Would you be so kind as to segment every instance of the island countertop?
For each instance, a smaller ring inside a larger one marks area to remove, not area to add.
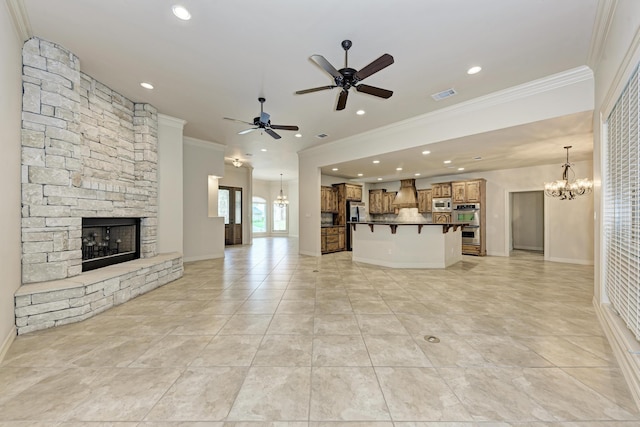
[[[346,223],[351,225],[353,230],[356,230],[356,225],[360,224],[364,225],[368,225],[373,233],[374,226],[378,225],[389,226],[392,234],[395,234],[398,226],[418,226],[418,234],[421,233],[423,226],[442,226],[442,233],[447,233],[451,228],[455,231],[459,228],[470,224],[462,223],[444,223],[422,222],[410,222],[388,221],[350,221]]]

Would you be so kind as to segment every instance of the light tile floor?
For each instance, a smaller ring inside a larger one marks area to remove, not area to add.
[[[187,263],[183,278],[83,322],[16,338],[0,367],[0,426],[109,426],[322,427],[531,426],[613,427],[640,425],[640,415],[598,324],[592,305],[593,267],[544,262],[539,254],[516,253],[511,257],[469,257],[447,270],[394,270],[353,263],[348,252],[314,257],[298,256],[295,238],[258,238],[252,246],[227,248],[225,259]],[[441,342],[429,343],[424,338],[433,335]]]

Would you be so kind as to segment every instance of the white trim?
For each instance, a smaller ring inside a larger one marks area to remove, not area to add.
[[[300,250],[299,253],[299,254],[308,256],[317,257],[321,255],[320,253],[313,253],[309,251]]]
[[[13,22],[14,28],[18,37],[24,42],[31,38],[33,34],[30,24],[30,22],[23,0],[6,0],[7,7]]]
[[[585,265],[593,265],[595,261],[591,260],[573,259],[568,258],[548,257],[550,258],[545,258],[546,261],[562,263],[576,264]]]
[[[206,149],[210,149],[216,151],[225,153],[226,146],[222,144],[214,142],[197,139],[189,137],[184,137],[184,144]]]
[[[17,330],[15,326],[13,326],[9,332],[9,333],[5,338],[1,346],[0,347],[0,362],[2,362],[8,351],[11,345],[15,339],[17,335]]]
[[[523,250],[536,251],[540,251],[540,252],[544,251],[544,247],[534,246],[524,246],[515,248],[514,246],[513,250]]]
[[[592,69],[596,69],[602,58],[606,41],[612,24],[617,4],[617,0],[599,0],[597,8],[597,12],[590,45],[590,50],[588,56],[587,63]]]
[[[571,85],[588,80],[593,80],[592,70],[586,66],[582,66],[499,91],[495,92],[428,113],[397,122],[353,136],[315,146],[299,151],[298,155],[302,158],[315,155],[319,151],[324,151],[334,146],[341,145],[350,140],[365,140],[368,136],[385,132],[391,132],[395,129],[408,126],[419,127],[442,121],[461,114],[484,110],[489,107],[507,103],[512,101],[529,97],[536,94]]]
[[[158,124],[160,125],[164,125],[180,129],[183,129],[184,125],[188,122],[185,120],[181,119],[170,116],[163,114],[158,113]]]
[[[638,354],[640,345],[619,317],[613,313],[610,304],[599,304],[597,300],[597,296],[594,296],[593,305],[601,326],[610,345],[637,406],[640,407],[640,355]]]

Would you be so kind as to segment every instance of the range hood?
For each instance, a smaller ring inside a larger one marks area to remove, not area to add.
[[[417,192],[415,186],[415,179],[405,179],[400,181],[401,186],[392,204],[395,208],[418,208],[417,196]]]

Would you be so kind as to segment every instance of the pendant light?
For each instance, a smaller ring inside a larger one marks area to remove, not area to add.
[[[281,186],[279,194],[273,204],[279,207],[282,208],[288,205],[289,203],[286,196],[284,195],[282,185],[282,174],[283,176],[282,172],[280,175],[281,179]]]
[[[552,182],[545,183],[545,195],[552,197],[556,197],[562,200],[572,200],[577,196],[588,194],[592,192],[593,184],[591,180],[584,178],[575,180],[575,173],[571,167],[571,163],[569,161],[569,150],[573,146],[565,146],[564,148],[567,152],[566,162],[562,165],[563,169],[562,179]]]

